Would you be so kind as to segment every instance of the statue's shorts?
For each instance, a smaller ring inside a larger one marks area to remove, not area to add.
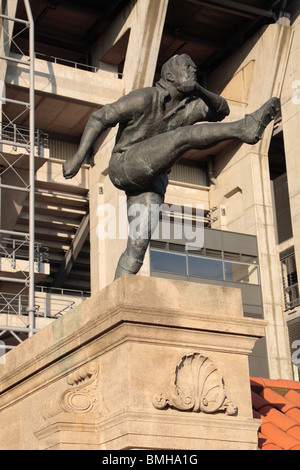
[[[113,153],[110,160],[109,167],[109,176],[115,187],[126,192],[127,196],[132,196],[147,192],[152,192],[157,193],[163,197],[165,195],[168,183],[168,178],[167,174],[162,174],[154,177],[149,175],[143,175],[143,177],[138,177],[132,174],[129,174],[127,160],[127,152],[120,153]]]

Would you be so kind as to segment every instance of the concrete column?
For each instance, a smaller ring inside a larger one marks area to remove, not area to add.
[[[12,21],[0,19],[1,30],[0,45],[0,53],[2,56],[8,54],[10,50],[11,38],[12,33],[14,25],[14,22]],[[7,16],[14,18],[16,14],[17,4],[17,0],[1,0],[0,5],[0,13]],[[4,81],[5,77],[7,64],[5,61],[1,61],[0,74],[0,82]]]
[[[294,32],[293,42],[291,48],[287,70],[284,80],[282,98],[282,117],[287,173],[293,232],[294,237],[293,239],[298,276],[300,279],[300,183],[300,163],[299,158],[300,136],[300,26],[299,5],[298,8],[298,17],[292,24],[292,28]]]
[[[269,125],[260,143],[254,146],[234,144],[216,158],[215,170],[217,178],[217,184],[211,188],[211,207],[219,206],[219,219],[215,227],[257,235],[264,311],[265,318],[269,323],[266,332],[270,377],[275,379],[280,378],[292,378],[290,351],[283,310],[283,294],[280,264],[277,252],[274,218],[268,160],[268,152],[272,134],[272,125]],[[292,38],[292,28],[278,24],[274,24],[267,27],[254,37],[222,66],[224,87],[227,94],[230,90],[230,75],[236,90],[236,78],[240,70],[244,69],[250,62],[255,61],[247,97],[248,107],[242,106],[233,110],[233,118],[241,117],[246,113],[252,112],[273,96],[280,96]],[[221,79],[214,75],[212,83],[222,89]],[[244,74],[239,74],[240,80],[244,80]]]
[[[118,221],[126,216],[126,211],[124,193],[114,188],[108,177],[108,163],[115,141],[116,129],[113,129],[102,139],[95,158],[96,165],[90,173],[90,206],[91,228],[91,277],[92,281],[91,288],[92,294],[112,282],[119,257],[126,247],[126,236],[123,231],[121,238],[118,228]],[[148,86],[152,86],[153,82],[166,13],[169,0],[163,0],[156,2],[149,0],[132,1],[129,5],[119,16],[95,46],[93,52],[93,60],[96,65],[108,50],[112,48],[130,28],[130,33],[125,61],[123,78],[125,93]],[[109,204],[111,212],[117,221],[117,231],[115,239],[100,239],[97,235],[97,227],[100,219],[97,215],[98,205]]]
[[[14,25],[13,21],[11,21],[0,19],[1,30],[0,45],[0,55],[5,56],[9,53],[10,49],[11,37]],[[15,17],[17,5],[17,0],[0,0],[0,13],[7,16]],[[0,97],[5,97],[5,79],[7,68],[7,61],[4,60],[0,60]],[[2,227],[2,220],[6,220],[2,215],[2,190],[0,187],[0,227]],[[3,105],[2,101],[0,101],[0,123],[2,123],[2,109]],[[0,183],[4,184],[1,179]],[[0,148],[1,151],[1,145]]]

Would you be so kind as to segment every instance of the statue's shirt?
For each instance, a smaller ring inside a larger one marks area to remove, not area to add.
[[[202,99],[194,96],[184,98],[180,103],[176,103],[172,106],[171,98],[169,92],[158,82],[155,86],[142,89],[131,92],[114,103],[103,107],[98,113],[98,118],[101,122],[104,128],[112,127],[119,123],[119,128],[113,153],[122,153],[126,151],[135,144],[143,141],[156,135],[171,131],[182,126],[192,125],[197,122],[206,121],[215,121],[222,120],[225,116],[218,116],[209,109]],[[224,99],[220,97],[220,103]]]
[[[183,97],[182,101],[173,102],[170,94],[162,81],[153,86],[131,92],[114,103],[106,105],[97,112],[97,119],[101,122],[103,130],[119,124],[119,127],[109,166],[110,178],[115,186],[126,191],[128,195],[137,193],[146,189],[144,185],[131,181],[131,175],[127,173],[125,161],[128,153],[135,145],[153,137],[172,131],[183,126],[189,126],[202,121],[214,121],[222,120],[228,113],[227,102],[219,96],[220,102],[219,112],[215,112],[208,107],[201,98],[194,96]],[[151,184],[149,189],[164,196],[168,182],[167,174],[161,174]]]

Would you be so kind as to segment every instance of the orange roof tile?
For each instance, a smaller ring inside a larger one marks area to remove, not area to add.
[[[300,451],[300,441],[290,436],[278,427],[271,423],[262,421],[261,431],[264,435],[268,436],[270,440],[272,440],[275,445],[285,450],[292,450],[298,448]]]
[[[300,450],[300,382],[296,382],[288,380],[277,380],[261,378],[251,378],[253,417],[261,419],[262,423],[258,435],[258,445],[261,450]]]
[[[293,390],[290,390],[285,396],[289,401],[294,402],[300,409],[300,394]]]
[[[253,377],[251,377],[251,385],[256,385],[264,387],[275,388],[284,388],[294,390],[300,390],[300,382],[292,381],[291,380],[277,379],[276,380],[272,379]]]
[[[260,432],[258,434],[258,447],[262,450],[282,450],[282,448],[276,445],[271,441],[264,435]]]

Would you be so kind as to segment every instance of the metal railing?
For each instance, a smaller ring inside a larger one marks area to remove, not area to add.
[[[0,237],[0,257],[9,260],[9,261],[13,270],[16,268],[17,262],[19,260],[29,260],[29,240],[19,240],[7,238]],[[49,249],[41,245],[41,243],[35,242],[34,245],[34,260],[37,264],[38,273],[40,272],[42,263],[48,262],[48,253]]]
[[[6,159],[5,155],[1,153],[1,159],[5,161],[16,174],[24,184],[24,188],[14,186],[17,191],[21,190],[28,192],[29,210],[29,216],[28,233],[20,235],[13,231],[5,230],[1,228],[0,233],[9,232],[4,234],[10,235],[14,238],[20,237],[25,237],[28,243],[28,266],[27,273],[22,272],[25,277],[20,279],[12,278],[15,283],[25,283],[28,288],[28,322],[23,330],[29,338],[36,332],[35,323],[35,301],[34,297],[35,277],[35,262],[34,258],[35,248],[35,151],[34,143],[35,139],[35,67],[34,60],[35,24],[30,4],[30,0],[25,0],[22,2],[26,12],[26,19],[22,19],[15,17],[16,8],[11,9],[15,16],[8,15],[9,10],[5,1],[0,14],[2,31],[1,38],[2,50],[4,54],[0,56],[1,65],[5,71],[12,58],[10,54],[10,44],[16,44],[15,40],[18,34],[14,26],[19,23],[24,25],[23,34],[28,37],[29,51],[28,58],[25,62],[16,58],[13,62],[20,63],[29,70],[28,97],[24,102],[2,96],[0,96],[1,103],[12,103],[13,105],[10,110],[10,116],[8,117],[2,105],[1,108],[0,122],[8,121],[12,128],[20,117],[28,119],[29,125],[28,140],[24,143],[18,143],[18,147],[22,147],[28,155],[28,184],[24,181],[17,165],[17,163],[23,155],[12,162]],[[12,335],[16,334],[14,327],[8,326],[0,327],[0,337],[8,330]],[[0,144],[8,144],[13,147],[14,143],[8,140],[3,139]],[[12,280],[9,277],[0,280]],[[23,57],[22,50],[18,47]],[[1,135],[3,126],[1,124]],[[6,185],[1,185],[2,189]]]
[[[299,291],[298,278],[296,266],[295,254],[291,253],[290,255],[281,260],[282,277],[283,283],[284,298],[285,306],[285,310],[289,310],[294,308],[300,305],[300,298]]]
[[[35,53],[35,58],[43,60],[57,64],[63,65],[77,69],[78,69],[94,73],[97,73],[99,69],[98,67],[92,66],[61,58],[36,52]]]
[[[292,309],[296,307],[300,306],[300,299],[298,283],[293,285],[288,287],[285,287],[284,289],[285,309],[288,310]]]
[[[42,286],[36,286],[36,292],[53,294],[69,296],[80,297],[83,299],[89,298],[91,294],[89,291],[85,291],[66,288],[58,288]]]
[[[67,59],[61,58],[54,56],[37,52],[35,52],[34,56],[36,60],[37,59],[46,61],[61,65],[62,65],[80,70],[86,71],[92,73],[96,73],[101,70],[103,70],[99,67],[93,66],[91,65],[78,62]],[[114,76],[116,78],[122,79],[123,77],[123,73],[119,72],[111,72]]]
[[[36,317],[52,318],[56,318],[73,309],[75,302],[70,300],[58,299],[52,299],[36,296],[35,301]],[[28,303],[29,299],[28,295],[0,292],[0,314],[14,315],[21,316],[28,316]]]
[[[30,131],[28,127],[21,126],[11,123],[2,122],[0,125],[0,143],[8,142],[9,144],[13,143],[15,147],[20,146],[28,146],[30,142]],[[35,129],[35,133],[34,146],[37,148],[37,152],[39,156],[42,154],[41,149],[49,149],[49,135],[39,129]]]

